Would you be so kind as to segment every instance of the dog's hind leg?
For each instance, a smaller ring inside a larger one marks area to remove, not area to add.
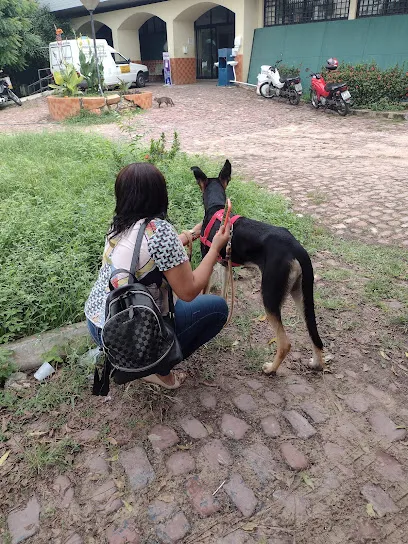
[[[313,356],[308,366],[314,370],[323,370],[325,366],[323,354],[322,344],[319,336],[317,330],[314,313],[314,306],[312,309],[314,314],[308,317],[312,321],[310,329],[307,319],[305,309],[302,285],[302,276],[300,276],[294,285],[291,291],[291,295],[295,303],[299,313],[305,321],[307,326],[312,345]]]
[[[263,368],[264,373],[269,374],[275,374],[283,360],[284,360],[291,348],[291,344],[281,321],[280,310],[278,314],[274,314],[267,312],[267,317],[269,322],[272,326],[275,331],[276,335],[276,339],[277,349],[274,359],[272,363],[264,363]]]
[[[290,351],[291,347],[289,339],[282,323],[281,314],[281,308],[287,294],[293,285],[292,272],[292,265],[282,255],[274,254],[273,258],[267,260],[267,265],[262,273],[262,292],[263,300],[268,320],[276,334],[276,344],[277,348],[273,363],[264,363],[263,368],[264,373],[269,374],[275,374],[282,362]]]

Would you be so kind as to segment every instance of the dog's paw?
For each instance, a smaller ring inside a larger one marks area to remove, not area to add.
[[[276,371],[273,370],[273,364],[271,363],[265,363],[262,368],[263,372],[268,375],[276,375]]]
[[[324,368],[324,363],[323,359],[319,359],[311,358],[309,361],[308,366],[311,370],[320,371],[322,371]]]

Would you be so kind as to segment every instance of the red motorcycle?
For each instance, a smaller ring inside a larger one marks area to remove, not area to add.
[[[351,95],[349,91],[346,83],[326,83],[322,75],[318,73],[311,73],[311,102],[314,108],[323,107],[337,111],[342,116],[346,116],[350,110]],[[338,60],[334,58],[327,59],[326,70],[335,71],[338,66]]]

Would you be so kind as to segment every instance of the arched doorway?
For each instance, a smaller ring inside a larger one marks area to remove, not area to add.
[[[218,77],[218,70],[213,64],[218,61],[218,49],[225,48],[231,48],[234,46],[235,30],[235,13],[222,6],[218,6],[209,10],[199,17],[195,22],[196,55],[197,67],[197,79],[214,79]]]
[[[160,80],[162,77],[163,61],[163,51],[168,51],[166,22],[157,16],[153,16],[142,25],[139,30],[139,36],[141,60],[149,69],[150,80]]]
[[[95,21],[95,33],[97,39],[105,39],[110,46],[113,47],[113,43],[112,32],[111,28],[104,24],[99,22],[100,21]],[[92,39],[92,31],[90,21],[80,27],[77,32],[83,36],[87,36]]]

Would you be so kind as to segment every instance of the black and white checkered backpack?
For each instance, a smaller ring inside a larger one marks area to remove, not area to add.
[[[94,382],[93,395],[107,395],[109,388],[109,378],[112,377],[116,383],[123,384],[154,373],[158,366],[167,360],[175,361],[174,365],[182,360],[182,355],[174,329],[174,308],[172,292],[169,285],[169,318],[163,318],[160,311],[147,287],[136,280],[135,275],[137,271],[141,246],[147,222],[147,220],[140,226],[131,263],[130,271],[118,269],[112,273],[109,283],[111,291],[106,300],[105,315],[105,322],[102,332],[102,341],[105,363],[101,379],[96,369]],[[112,278],[121,273],[125,273],[129,276],[128,284],[115,289],[111,282]]]

